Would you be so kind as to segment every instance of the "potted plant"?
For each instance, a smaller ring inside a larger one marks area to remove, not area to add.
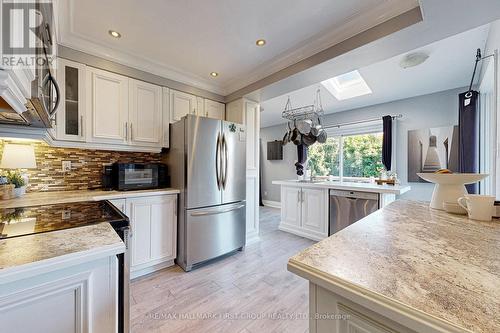
[[[19,171],[12,171],[8,170],[6,176],[8,183],[14,185],[13,193],[14,197],[19,197],[25,194],[26,192],[26,180]]]

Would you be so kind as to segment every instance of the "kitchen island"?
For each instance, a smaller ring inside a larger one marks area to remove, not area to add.
[[[487,222],[472,221],[465,217],[430,209],[427,202],[396,201],[296,255],[289,260],[288,270],[310,281],[310,333],[336,332],[361,332],[500,332],[500,221]]]
[[[396,195],[400,195],[409,191],[412,187],[399,185],[381,185],[359,182],[317,181],[313,182],[309,181],[287,180],[283,181],[273,181],[272,184],[281,186],[281,217],[279,229],[291,233],[314,240],[321,240],[327,237],[331,234],[329,221],[330,213],[330,195],[332,190],[343,192],[347,198],[350,194],[361,193],[361,197],[372,200],[370,205],[366,205],[354,202],[355,206],[364,206],[368,213],[379,208],[385,207],[396,199]],[[343,210],[351,210],[351,208],[342,207]],[[342,211],[343,216],[347,213]]]

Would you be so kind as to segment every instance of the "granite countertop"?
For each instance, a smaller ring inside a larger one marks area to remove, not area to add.
[[[336,189],[342,190],[357,191],[379,193],[393,194],[400,195],[409,191],[411,187],[407,185],[379,185],[370,183],[356,182],[325,181],[319,181],[315,182],[294,180],[284,180],[282,181],[273,181],[272,184],[279,185],[292,186],[296,186],[313,188]]]
[[[125,251],[125,245],[109,223],[102,223],[81,227],[0,240],[0,283],[21,279],[22,275],[30,272],[34,275],[43,273],[45,269],[78,260],[87,261],[93,259],[115,255]]]
[[[289,270],[306,278],[315,276],[345,290],[356,288],[367,297],[376,297],[388,306],[396,303],[408,313],[416,313],[474,332],[500,332],[500,221],[485,222],[473,221],[465,217],[430,209],[427,202],[396,201],[296,255],[289,260]]]
[[[171,188],[167,188],[163,189],[144,190],[130,191],[115,191],[93,190],[69,191],[39,192],[31,192],[19,198],[4,200],[0,200],[0,208],[11,208],[33,206],[50,204],[67,203],[86,201],[93,201],[119,199],[130,197],[139,197],[160,195],[173,194],[179,193],[179,190]]]

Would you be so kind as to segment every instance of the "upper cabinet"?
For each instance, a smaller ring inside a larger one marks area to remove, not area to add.
[[[169,135],[170,113],[170,89],[169,89],[165,87],[162,88],[163,102],[162,109],[163,115],[162,113],[163,123],[163,147],[168,148],[169,146]]]
[[[197,97],[193,95],[186,93],[170,89],[170,112],[171,116],[170,119],[170,123],[174,123],[178,121],[183,117],[188,114],[196,114],[197,104]]]
[[[86,138],[85,129],[85,74],[86,66],[82,64],[63,59],[58,59],[56,72],[57,80],[60,84],[61,101],[56,114],[55,121],[53,125],[53,133],[58,140],[81,141],[85,141]]]
[[[89,119],[89,140],[93,142],[123,144],[128,141],[129,135],[128,108],[129,108],[128,89],[129,81],[127,77],[94,68],[87,67],[87,111]]]
[[[132,145],[145,146],[151,145],[160,147],[163,145],[162,102],[162,87],[137,80],[129,79],[129,140]]]
[[[211,118],[223,120],[225,119],[225,104],[210,100],[206,99],[204,101],[204,116]]]

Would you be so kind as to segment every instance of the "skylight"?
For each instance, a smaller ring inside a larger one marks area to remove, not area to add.
[[[365,95],[373,93],[372,91],[358,71],[356,70],[349,72],[332,78],[321,82],[322,85],[338,100],[343,100]]]

